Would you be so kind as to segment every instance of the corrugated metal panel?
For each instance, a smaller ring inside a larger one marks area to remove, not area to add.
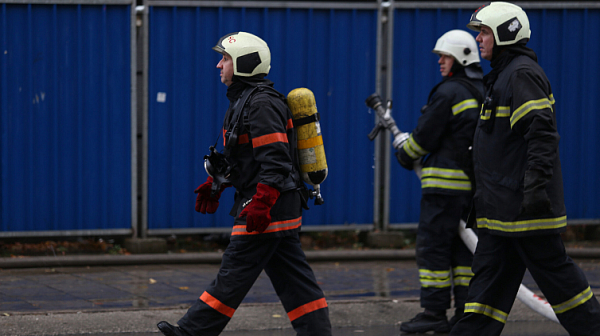
[[[216,66],[220,58],[211,48],[221,36],[233,31],[247,31],[262,37],[269,43],[272,54],[272,68],[268,78],[274,81],[278,90],[285,94],[297,87],[309,87],[315,94],[319,110],[329,168],[329,176],[322,186],[325,205],[312,207],[304,216],[305,225],[340,225],[349,223],[372,224],[373,170],[373,146],[366,137],[375,120],[364,104],[364,100],[375,88],[376,10],[194,7],[150,7],[149,76],[149,178],[148,229],[187,228],[225,228],[231,226],[232,220],[228,213],[232,205],[233,192],[229,190],[223,194],[219,211],[214,215],[201,215],[193,211],[195,196],[192,190],[206,179],[202,158],[217,138],[228,103],[225,95],[226,87],[219,82]]]
[[[600,64],[596,61],[600,50],[600,9],[555,9],[549,10],[532,8],[526,9],[531,24],[532,36],[529,45],[538,55],[539,62],[544,69],[552,85],[557,104],[557,117],[561,141],[560,146],[565,192],[565,200],[569,219],[600,218],[600,211],[596,201],[600,198],[600,175],[597,170],[600,166],[599,142],[600,110],[596,102],[600,86]],[[449,9],[397,9],[395,13],[394,42],[394,81],[395,119],[403,131],[411,131],[416,125],[421,106],[425,104],[430,90],[441,80],[436,54],[431,53],[436,40],[445,32],[452,29],[467,29],[466,25],[473,10]],[[407,172],[394,162],[392,167],[390,200],[391,204],[390,223],[417,222],[419,217],[420,184],[413,172]],[[490,70],[489,61],[482,60],[485,74]]]
[[[130,44],[131,6],[38,5],[2,4],[0,16],[1,128],[1,199],[2,213],[0,225],[3,236],[13,232],[42,232],[108,229],[131,229],[131,158],[130,154],[131,102]]]

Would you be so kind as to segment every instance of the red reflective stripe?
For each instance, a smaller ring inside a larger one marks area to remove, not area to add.
[[[277,142],[281,142],[288,143],[287,134],[285,133],[273,133],[254,138],[252,140],[253,146],[254,148],[265,145]]]
[[[243,134],[238,137],[238,144],[244,144],[249,142],[249,138],[248,134]]]
[[[301,226],[302,222],[302,217],[300,217],[295,219],[275,222],[272,222],[263,233],[270,233],[282,231],[295,229]],[[256,231],[250,232],[246,232],[246,225],[234,225],[231,236],[238,235],[254,235],[261,234]]]
[[[200,300],[201,300],[214,309],[222,314],[227,316],[230,318],[232,317],[235,311],[236,310],[224,304],[207,292],[206,291],[200,296]]]
[[[317,300],[310,302],[295,309],[287,313],[290,321],[294,321],[294,320],[314,311],[324,308],[328,306],[325,297]]]
[[[223,146],[227,145],[226,144],[225,136],[226,130],[224,129],[222,129],[223,139]]]
[[[288,130],[293,128],[294,127],[293,125],[293,121],[292,119],[288,119],[287,125],[286,128]]]

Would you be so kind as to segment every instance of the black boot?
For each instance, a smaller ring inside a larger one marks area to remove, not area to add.
[[[191,336],[190,334],[183,330],[179,327],[174,326],[164,321],[162,321],[157,324],[158,329],[166,336]]]
[[[445,312],[441,314],[433,314],[426,310],[425,312],[417,314],[414,318],[407,322],[402,322],[400,327],[400,331],[406,333],[425,333],[429,331],[433,331],[439,333],[448,333],[451,329],[446,317]]]
[[[454,316],[449,320],[449,323],[451,328],[463,317],[464,313],[464,308],[457,308],[456,307]]]

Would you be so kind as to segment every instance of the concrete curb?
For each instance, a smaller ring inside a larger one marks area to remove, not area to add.
[[[222,253],[218,252],[205,252],[203,253],[183,253],[120,255],[93,255],[71,256],[43,256],[37,257],[3,258],[0,262],[0,268],[6,269],[13,268],[63,267],[86,266],[112,266],[135,265],[164,264],[219,264],[221,261]],[[347,250],[343,250],[305,251],[308,261],[315,261],[358,260],[362,261],[373,260],[397,260],[414,259],[415,255],[414,249],[406,250],[365,250],[361,251]]]
[[[0,258],[0,269],[25,268],[66,267],[91,266],[112,266],[135,265],[166,264],[220,264],[222,253],[218,252],[205,252],[203,253],[182,253],[123,255],[99,255],[26,257],[14,258]],[[415,258],[415,249],[398,250],[385,249],[383,250],[339,250],[305,251],[308,261],[361,261],[384,260],[406,260]],[[600,258],[600,248],[567,248],[567,254],[573,258],[587,259],[592,258]]]

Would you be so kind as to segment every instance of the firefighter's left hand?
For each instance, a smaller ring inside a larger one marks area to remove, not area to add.
[[[395,154],[398,161],[402,167],[408,170],[413,170],[414,168],[414,160],[408,156],[404,150],[400,149]]]
[[[524,194],[524,198],[521,204],[520,212],[519,216],[529,217],[533,217],[546,216],[552,213],[552,207],[551,202],[545,190],[538,190]]]
[[[249,232],[257,231],[259,233],[263,233],[267,228],[271,222],[271,218],[270,211],[281,193],[274,188],[264,184],[258,183],[256,193],[252,198],[251,202],[246,206],[240,214],[240,218],[246,217],[246,231]]]
[[[547,194],[545,186],[548,179],[550,178],[539,171],[535,170],[528,170],[525,175],[524,182],[524,195],[520,210],[519,216],[530,217],[546,216],[552,213],[552,207],[551,202]]]

